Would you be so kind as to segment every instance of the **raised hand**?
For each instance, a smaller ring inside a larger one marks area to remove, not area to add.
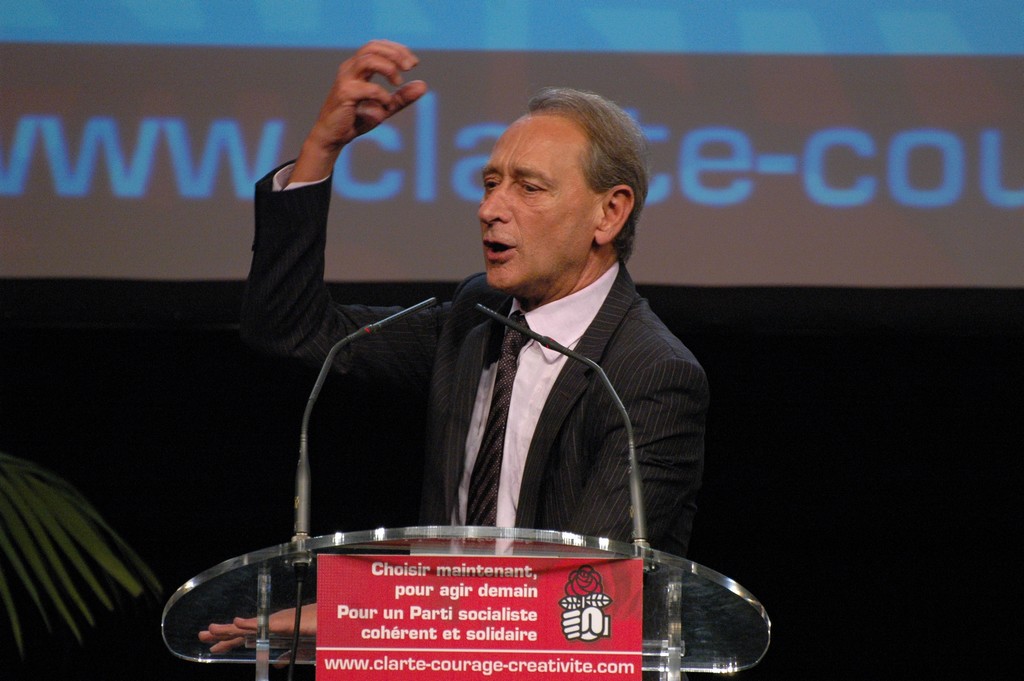
[[[417,57],[405,46],[392,41],[374,40],[361,47],[354,55],[339,66],[335,80],[322,106],[317,120],[305,141],[291,178],[291,182],[318,181],[329,175],[342,148],[358,136],[368,132],[387,119],[419,99],[428,90],[425,82],[416,80],[405,82],[402,74],[418,65]],[[378,74],[396,88],[392,91],[372,79]]]

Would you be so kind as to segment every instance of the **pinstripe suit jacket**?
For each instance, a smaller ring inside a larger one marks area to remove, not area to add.
[[[702,472],[704,424],[708,395],[705,373],[688,349],[668,331],[637,292],[623,266],[609,295],[575,349],[602,365],[631,417],[645,493],[649,538],[654,548],[685,556]],[[476,302],[507,312],[511,298],[488,287],[484,275],[474,275],[461,284],[450,302],[401,319],[381,333],[351,344],[337,357],[334,368],[347,376],[422,395],[428,412],[420,522],[427,524],[449,524],[456,501],[470,419],[482,368],[493,359],[504,328],[475,311]],[[628,541],[632,530],[628,484],[627,439],[619,414],[599,378],[585,364],[567,361],[544,406],[527,457],[516,516],[517,527],[564,530]],[[325,236],[330,183],[284,192],[271,192],[269,175],[257,184],[254,254],[242,310],[242,333],[247,342],[266,352],[300,358],[319,367],[334,341],[397,310],[334,303],[323,284]]]

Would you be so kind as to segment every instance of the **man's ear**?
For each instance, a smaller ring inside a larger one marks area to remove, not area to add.
[[[628,185],[618,185],[608,190],[602,195],[601,208],[602,213],[594,237],[595,243],[600,246],[611,244],[618,235],[632,211],[634,204],[634,192]]]

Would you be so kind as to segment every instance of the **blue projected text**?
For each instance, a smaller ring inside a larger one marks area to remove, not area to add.
[[[832,208],[857,208],[885,199],[910,209],[936,209],[955,205],[974,190],[993,208],[1006,210],[1024,207],[1024,169],[1008,167],[1007,145],[1020,149],[1021,140],[993,126],[970,134],[935,128],[913,128],[882,136],[855,127],[833,127],[810,131],[794,151],[760,150],[752,133],[729,126],[702,126],[676,134],[664,125],[643,125],[659,159],[675,159],[654,169],[647,204],[658,204],[675,198],[710,207],[729,208],[751,201],[767,178],[794,179],[810,203]],[[77,132],[68,129],[61,115],[21,115],[10,130],[0,130],[0,196],[15,197],[46,188],[30,186],[47,175],[53,192],[60,197],[83,197],[105,189],[123,199],[143,199],[151,190],[151,178],[160,167],[169,169],[178,196],[193,200],[211,199],[218,187],[228,186],[239,199],[248,199],[257,179],[284,159],[285,121],[273,119],[254,127],[233,119],[216,119],[197,131],[178,117],[149,117],[130,123],[103,116],[89,117]],[[430,204],[449,194],[468,202],[478,202],[481,192],[479,176],[492,145],[504,130],[504,123],[474,123],[458,129],[450,140],[439,139],[438,105],[433,92],[418,103],[410,129],[385,124],[346,147],[335,168],[334,192],[350,201],[373,202],[403,199]]]

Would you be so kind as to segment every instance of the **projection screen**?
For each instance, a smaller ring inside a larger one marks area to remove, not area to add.
[[[336,167],[326,275],[335,282],[451,282],[482,268],[476,213],[482,165],[495,138],[521,113],[530,94],[545,85],[566,85],[597,91],[619,102],[638,119],[651,141],[653,181],[630,270],[640,283],[680,286],[775,286],[1021,288],[1024,284],[1024,11],[1019,2],[593,2],[323,2],[110,0],[90,3],[23,0],[0,5],[0,278],[154,281],[244,280],[252,234],[252,186],[259,177],[295,156],[340,62],[367,38],[384,37],[410,44],[422,61],[414,73],[431,87],[426,99],[346,149]]]

